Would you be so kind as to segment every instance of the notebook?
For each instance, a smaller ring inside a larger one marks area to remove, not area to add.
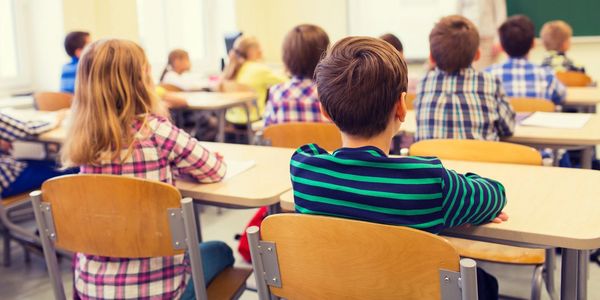
[[[226,163],[227,167],[227,171],[225,176],[223,180],[226,180],[246,171],[256,165],[256,162],[252,160],[244,161],[234,160],[230,160],[225,158],[224,161]]]
[[[586,123],[590,120],[592,114],[568,113],[557,113],[539,112],[535,112],[530,116],[523,120],[520,124],[522,126],[528,126],[549,128],[566,129],[579,129],[584,127]]]

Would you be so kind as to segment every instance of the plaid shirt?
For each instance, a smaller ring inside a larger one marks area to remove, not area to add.
[[[489,74],[477,71],[472,68],[463,69],[454,73],[447,73],[437,68],[426,74],[417,87],[417,96],[414,102],[417,125],[416,140],[451,138],[452,139],[498,140],[499,137],[512,135],[515,124],[515,114],[505,96],[500,81]]]
[[[326,121],[321,114],[317,92],[317,87],[314,81],[309,78],[303,79],[296,77],[292,77],[291,81],[272,86],[269,91],[268,100],[264,117],[265,127],[274,124],[293,122],[324,122]]]
[[[221,158],[202,147],[197,141],[162,117],[148,116],[145,128],[140,120],[133,125],[136,141],[131,154],[122,164],[119,159],[103,162],[99,165],[89,165],[81,166],[81,173],[92,174],[110,174],[146,178],[174,184],[174,176],[188,175],[200,182],[210,183],[221,180],[225,174],[226,167]],[[136,259],[101,257],[77,253],[75,261],[75,287],[81,299],[170,299],[179,298],[183,292],[191,275],[189,262],[183,255]],[[122,156],[126,155],[127,150],[123,150]]]
[[[523,58],[510,58],[506,63],[493,65],[485,70],[501,79],[508,97],[544,98],[552,101],[556,104],[560,104],[564,101],[566,94],[566,89],[557,79],[554,75],[552,69],[536,65]]]
[[[29,136],[38,134],[49,130],[55,127],[57,123],[52,123],[45,121],[20,121],[8,115],[0,113],[0,140],[7,142],[12,142],[18,139],[23,139]],[[0,192],[11,185],[15,181],[22,171],[26,168],[27,164],[24,162],[19,161],[6,154],[0,154]]]
[[[542,61],[542,66],[547,67],[551,67],[555,72],[564,71],[569,71],[585,73],[585,68],[581,66],[576,65],[572,60],[568,58],[564,52],[550,51],[548,56],[544,58],[543,63]]]

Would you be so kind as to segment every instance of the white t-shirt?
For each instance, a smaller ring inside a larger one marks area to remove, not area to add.
[[[169,70],[165,75],[161,83],[166,84],[170,84],[178,87],[185,91],[194,90],[198,90],[209,87],[208,81],[200,79],[198,76],[195,76],[189,72],[185,72],[181,74],[171,70]]]

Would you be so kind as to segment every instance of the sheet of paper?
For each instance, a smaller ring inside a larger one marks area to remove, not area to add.
[[[539,112],[535,112],[530,116],[522,121],[520,124],[522,126],[529,126],[550,128],[571,129],[579,129],[584,127],[589,120],[591,116],[590,114],[570,113],[555,113]]]
[[[224,160],[227,165],[227,171],[224,180],[226,180],[246,171],[254,166],[255,166],[256,162],[252,160],[245,161],[233,160],[224,159]]]
[[[7,115],[24,122],[31,121],[43,121],[47,122],[52,123],[56,122],[57,116],[57,112],[51,112],[39,111],[31,109],[23,109],[5,108],[0,110],[0,112]]]

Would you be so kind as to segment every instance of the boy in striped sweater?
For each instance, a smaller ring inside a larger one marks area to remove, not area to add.
[[[316,68],[315,74],[322,113],[338,126],[342,133],[343,147],[330,154],[325,150],[314,144],[305,145],[297,150],[291,159],[291,174],[297,211],[303,213],[326,215],[411,227],[438,234],[445,228],[467,224],[478,224],[507,221],[508,216],[502,212],[506,202],[504,187],[499,182],[469,173],[465,175],[446,169],[436,157],[388,157],[391,140],[404,120],[406,112],[405,98],[407,86],[407,67],[399,52],[382,40],[366,37],[348,37],[335,44]],[[480,271],[480,299],[497,298],[497,283],[492,276]]]

